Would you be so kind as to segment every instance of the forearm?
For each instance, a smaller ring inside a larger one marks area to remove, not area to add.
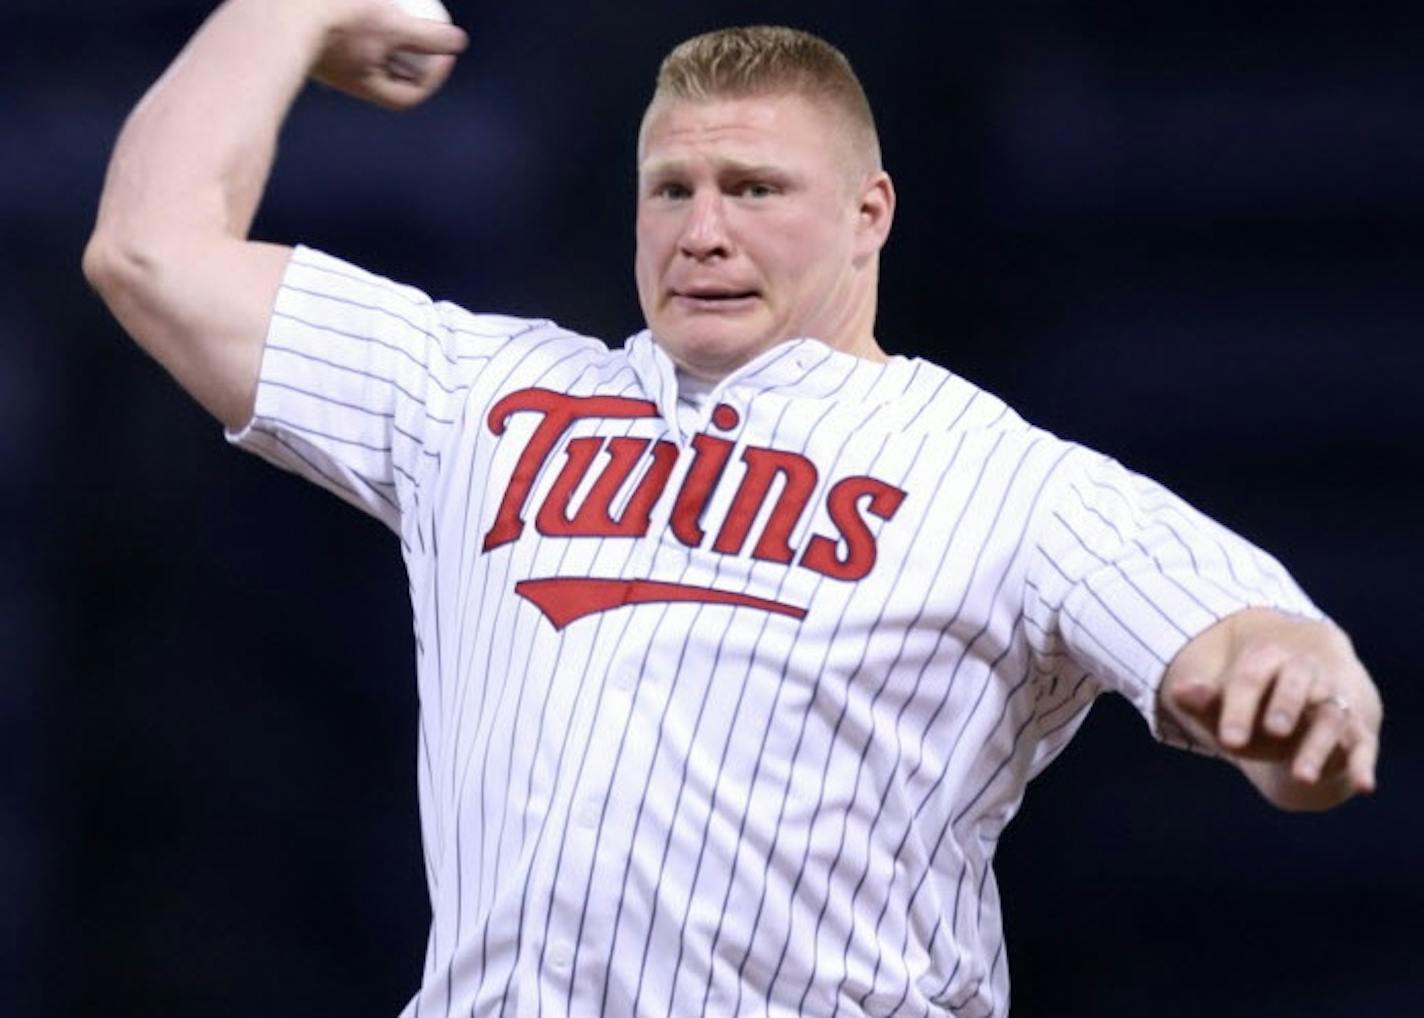
[[[279,129],[321,48],[324,31],[317,4],[276,0],[231,0],[215,11],[131,114],[119,137],[106,178],[91,248],[103,256],[143,261],[164,250],[188,243],[246,238],[273,161]]]

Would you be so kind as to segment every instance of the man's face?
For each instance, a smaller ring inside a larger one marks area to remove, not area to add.
[[[799,95],[780,94],[701,101],[661,100],[652,107],[644,124],[639,153],[636,277],[644,317],[660,345],[684,369],[706,378],[719,378],[786,339],[807,335],[854,354],[874,349],[875,256],[888,229],[888,204],[881,221],[865,211],[866,196],[893,204],[887,178],[857,157],[836,117]]]

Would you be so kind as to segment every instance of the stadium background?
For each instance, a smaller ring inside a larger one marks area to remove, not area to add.
[[[512,5],[453,4],[474,43],[446,90],[424,109],[395,117],[313,88],[292,116],[257,233],[316,245],[475,308],[545,316],[615,340],[640,325],[631,278],[632,142],[657,59],[679,38],[721,24],[779,20],[819,31],[849,52],[875,104],[901,207],[884,266],[880,338],[890,350],[934,358],[1007,399],[1033,421],[1117,455],[1282,557],[1322,607],[1351,630],[1389,708],[1379,796],[1317,818],[1274,813],[1225,767],[1155,747],[1125,701],[1101,701],[1073,747],[1035,784],[999,852],[1017,1016],[1408,1016],[1423,1003],[1420,682],[1424,280],[1424,17],[1416,4],[994,3],[831,5],[787,2],[609,5],[530,0]],[[124,339],[77,269],[111,143],[125,114],[209,9],[193,0],[10,0],[0,12],[0,813],[0,1015],[394,1015],[416,985],[427,917],[415,804],[413,650],[398,548],[374,522],[223,444],[219,430]]]

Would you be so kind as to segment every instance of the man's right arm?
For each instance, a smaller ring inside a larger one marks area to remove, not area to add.
[[[84,273],[128,333],[167,369],[198,402],[231,429],[240,428],[251,418],[268,317],[291,249],[248,240],[248,233],[271,168],[281,123],[309,73],[350,94],[395,110],[415,105],[439,88],[466,39],[463,32],[447,24],[409,17],[387,0],[231,0],[217,9],[127,119],[112,156],[93,233],[84,254]],[[389,59],[398,49],[442,55],[426,62],[418,81],[391,73]]]

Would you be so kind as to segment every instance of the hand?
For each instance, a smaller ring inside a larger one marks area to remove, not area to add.
[[[311,70],[311,76],[329,86],[388,109],[402,110],[417,105],[438,90],[452,71],[456,55],[463,51],[469,40],[463,30],[444,22],[408,15],[392,0],[341,0],[331,4],[332,12],[319,57]]]
[[[1373,792],[1382,706],[1378,691],[1343,631],[1331,624],[1289,617],[1267,609],[1247,609],[1231,616],[1195,637],[1180,651],[1168,669],[1159,692],[1159,703],[1194,738],[1237,764],[1268,799],[1285,809],[1327,809],[1357,794]]]

